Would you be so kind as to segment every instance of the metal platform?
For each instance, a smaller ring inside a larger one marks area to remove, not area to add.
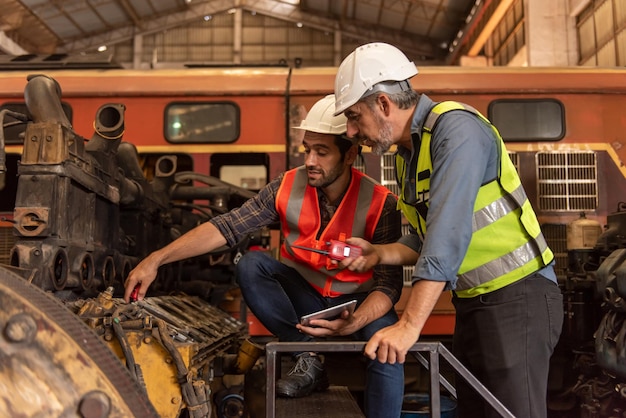
[[[331,385],[328,390],[321,392],[316,392],[306,397],[300,398],[282,398],[280,397],[276,399],[276,418],[364,418],[364,414],[346,386],[335,386]]]
[[[275,389],[278,361],[278,352],[296,352],[313,351],[322,353],[327,352],[363,352],[366,342],[353,342],[339,341],[333,342],[325,341],[323,342],[270,342],[265,345],[266,357],[266,418],[287,417],[351,417],[352,415],[335,414],[336,405],[324,399],[310,402],[317,408],[316,415],[303,415],[302,404],[305,398],[298,398],[298,402],[293,402],[289,407],[297,406],[297,410],[293,410],[290,414],[283,412],[284,405],[282,399],[277,401]],[[429,352],[428,364],[422,363],[430,371],[430,407],[431,417],[439,418],[441,414],[440,395],[440,385],[448,387],[449,383],[440,375],[439,356],[443,357],[452,367],[460,378],[464,379],[488,403],[504,418],[515,418],[497,398],[460,363],[444,345],[439,342],[418,342],[411,347],[410,352]],[[326,410],[325,405],[330,411]]]

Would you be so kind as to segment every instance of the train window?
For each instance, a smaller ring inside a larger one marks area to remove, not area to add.
[[[178,102],[169,104],[165,110],[165,123],[164,130],[166,141],[173,143],[231,143],[238,139],[240,132],[240,109],[234,102]]]
[[[251,190],[258,191],[269,182],[269,156],[264,153],[216,153],[211,155],[210,160],[210,174],[225,182]]]
[[[497,127],[504,141],[557,141],[563,138],[565,134],[565,126],[564,107],[561,102],[551,99],[499,99],[490,103],[488,109],[489,120]]]
[[[216,153],[211,155],[210,160],[210,175],[219,179],[227,183],[254,191],[258,191],[269,182],[269,155],[265,153]],[[240,207],[247,199],[236,195],[232,195],[228,202],[228,208]]]
[[[2,122],[5,127],[4,132],[6,145],[15,145],[23,143],[23,135],[27,126],[17,119],[14,118],[7,114]],[[8,102],[0,105],[0,111],[5,109],[31,117],[28,111],[26,104],[23,102]],[[72,122],[72,109],[70,105],[64,102],[62,104],[63,110],[69,121]]]

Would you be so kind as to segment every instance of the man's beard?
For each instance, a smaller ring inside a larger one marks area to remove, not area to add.
[[[342,173],[341,166],[336,166],[327,173],[321,170],[312,169],[311,171],[315,171],[321,174],[321,175],[318,179],[314,180],[309,179],[308,182],[311,187],[324,188],[334,183],[341,174]]]
[[[371,148],[373,153],[377,155],[382,155],[386,153],[391,147],[394,144],[392,138],[393,130],[391,124],[383,119],[380,115],[374,113],[374,117],[377,123],[380,127],[379,130],[378,137],[375,141],[375,144]]]

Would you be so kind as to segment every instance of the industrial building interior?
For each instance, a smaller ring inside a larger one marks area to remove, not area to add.
[[[7,55],[55,55],[59,61],[80,56],[86,61],[114,62],[127,68],[169,68],[188,64],[225,65],[269,65],[281,62],[304,66],[336,66],[355,46],[375,40],[397,45],[418,65],[527,66],[621,66],[625,63],[624,9],[619,1],[562,0],[550,2],[535,0],[235,0],[143,0],[85,0],[69,1],[1,0],[0,51]]]
[[[251,418],[364,417],[365,365],[362,341],[322,339],[333,390],[297,400],[279,398],[265,385],[289,370],[289,357],[273,336],[246,306],[235,276],[236,264],[247,251],[265,251],[279,258],[282,231],[275,224],[254,232],[236,245],[159,268],[158,279],[144,301],[124,303],[124,280],[141,259],[199,224],[239,206],[284,171],[302,165],[304,151],[298,127],[315,101],[333,92],[336,68],[356,47],[376,41],[397,46],[419,70],[412,87],[437,101],[451,99],[472,104],[498,127],[555,257],[555,272],[564,297],[565,324],[550,369],[547,418],[626,418],[626,136],[626,1],[617,0],[0,0],[0,331],[0,417],[70,417]],[[419,340],[430,355],[414,353],[407,361],[403,418],[454,417],[455,379],[467,377],[449,356],[456,318],[451,292],[443,292]],[[394,150],[379,156],[363,147],[354,165],[399,196]],[[413,266],[403,266],[403,291],[395,310],[402,315],[411,289]],[[584,244],[570,244],[570,237],[579,227]],[[404,218],[403,233],[410,231]]]

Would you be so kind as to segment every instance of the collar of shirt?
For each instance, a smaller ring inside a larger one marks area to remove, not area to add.
[[[415,189],[417,170],[417,161],[421,140],[421,136],[423,125],[431,109],[436,103],[424,94],[421,94],[418,103],[414,112],[411,127],[411,134],[413,149],[409,150],[408,148],[398,145],[397,152],[407,163],[407,173],[405,173],[405,181],[404,196],[399,197],[408,202],[413,202],[416,198],[416,189]]]
[[[325,194],[322,190],[318,188],[317,190],[321,219],[321,226],[318,232],[318,239],[320,234],[326,227],[332,218],[334,214],[344,197],[347,191],[347,188],[335,202],[330,202]]]

